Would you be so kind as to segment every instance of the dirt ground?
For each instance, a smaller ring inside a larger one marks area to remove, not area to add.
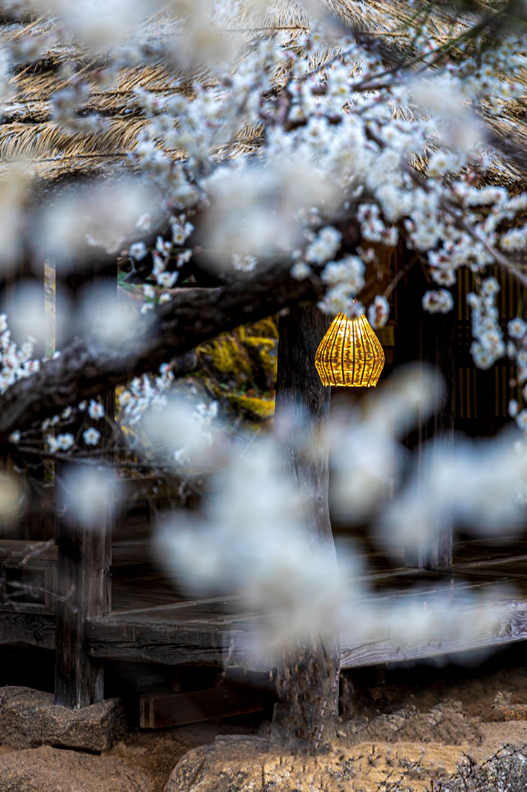
[[[430,789],[430,779],[452,774],[466,755],[480,764],[507,745],[518,746],[527,745],[527,644],[519,644],[510,650],[487,658],[464,656],[454,664],[443,661],[411,666],[360,670],[344,673],[341,692],[342,721],[338,733],[339,748],[350,750],[355,756],[355,786],[375,789],[383,777],[412,779],[413,789]],[[221,722],[200,724],[157,732],[137,732],[113,747],[109,753],[148,772],[154,780],[156,792],[162,792],[169,775],[178,760],[192,748],[213,742],[217,736],[233,734],[265,736],[269,729],[269,722],[256,716]]]
[[[481,658],[463,658],[463,664],[435,664],[361,670],[343,674],[341,694],[342,719],[339,723],[331,762],[349,765],[349,781],[345,790],[412,790],[416,792],[440,788],[440,782],[455,772],[459,764],[471,760],[480,764],[507,746],[527,746],[527,642],[476,664]],[[135,731],[107,753],[147,773],[152,780],[155,792],[162,792],[173,769],[181,757],[190,750],[232,735],[250,737],[267,736],[270,728],[268,717],[253,715],[241,718],[150,732]],[[244,749],[242,739],[236,750]]]

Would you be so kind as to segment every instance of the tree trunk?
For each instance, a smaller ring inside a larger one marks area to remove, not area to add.
[[[276,410],[277,429],[285,438],[288,451],[288,472],[305,497],[308,504],[305,522],[306,534],[313,553],[328,552],[336,559],[328,505],[329,467],[328,456],[323,444],[317,441],[317,435],[329,419],[330,401],[330,388],[323,387],[314,365],[315,352],[327,328],[326,317],[314,306],[293,308],[280,321]],[[339,637],[335,636],[330,640],[315,636],[282,660],[282,666],[278,671],[278,691],[281,701],[275,708],[273,727],[275,739],[307,747],[313,751],[320,750],[324,745],[338,713],[338,687],[340,667]]]

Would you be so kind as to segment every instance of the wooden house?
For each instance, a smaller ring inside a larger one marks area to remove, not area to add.
[[[104,666],[109,663],[147,663],[165,667],[247,665],[243,650],[247,624],[224,597],[190,602],[175,592],[151,570],[147,571],[136,562],[143,558],[148,537],[149,512],[162,495],[154,492],[155,481],[137,482],[135,505],[117,526],[102,526],[98,536],[80,531],[73,537],[61,529],[60,512],[54,522],[47,517],[56,498],[52,485],[38,470],[27,484],[24,512],[17,533],[5,533],[0,543],[0,645],[56,650],[56,703],[79,708],[104,698]],[[90,62],[82,52],[52,45],[38,60],[13,75],[13,96],[0,127],[0,162],[5,163],[22,158],[29,162],[35,181],[34,200],[52,200],[62,186],[80,178],[116,178],[130,167],[128,156],[147,121],[132,96],[138,86],[164,97],[175,90],[169,70],[161,63],[126,70],[112,89],[95,90],[79,111],[79,115],[96,114],[108,122],[103,133],[68,134],[51,122],[49,98],[64,85],[61,68],[73,58],[89,80],[101,64]],[[450,584],[453,602],[467,590],[482,591],[504,581],[513,583],[517,594],[505,600],[500,628],[490,633],[475,623],[473,634],[408,645],[387,634],[371,645],[358,645],[351,635],[342,635],[341,662],[344,668],[414,659],[513,642],[527,637],[526,542],[517,538],[512,545],[505,532],[497,540],[454,540],[450,526],[445,526],[432,557],[404,557],[404,547],[397,565],[370,543],[362,544],[372,570],[365,576],[373,588],[387,596],[421,582],[418,596],[425,608],[439,585]],[[402,279],[393,299],[392,320],[379,336],[387,357],[387,371],[400,363],[417,359],[435,362],[442,370],[450,389],[447,404],[436,420],[420,428],[418,442],[438,432],[464,431],[473,436],[492,434],[507,421],[509,365],[502,361],[489,372],[476,371],[469,354],[470,320],[464,297],[471,287],[465,272],[459,282],[455,313],[445,316],[424,316],[419,309],[423,285],[418,272]],[[371,0],[366,4],[352,0],[327,0],[340,19],[388,40],[386,56],[408,45],[400,28],[400,4]],[[490,177],[516,191],[524,187],[527,167],[516,152],[524,147],[527,125],[511,112],[489,124],[497,150]],[[2,297],[7,308],[14,298],[20,278],[31,278],[41,284],[44,301],[44,260],[37,266],[22,256],[14,276],[7,277]],[[47,22],[7,17],[1,19],[0,37],[3,41],[46,32]],[[80,281],[72,277],[67,285],[75,296],[87,278],[117,275],[117,257],[96,262]],[[502,275],[501,314],[503,321],[515,315],[520,297],[516,284]],[[318,389],[313,363],[314,351],[323,331],[322,324],[310,337],[311,351],[304,346],[304,373]],[[405,245],[390,253],[388,264],[395,275],[405,264]],[[281,387],[290,384],[286,369],[290,361],[284,341],[279,362]],[[144,33],[155,38],[167,21],[159,16]],[[142,725],[151,725],[150,700],[144,704]],[[443,34],[440,14],[429,22],[438,36]],[[257,140],[243,140],[243,146],[257,146]]]

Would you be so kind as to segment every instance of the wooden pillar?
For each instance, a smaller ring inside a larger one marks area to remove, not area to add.
[[[19,347],[27,341],[30,332],[16,332],[13,328],[13,315],[24,307],[22,300],[25,287],[31,287],[39,300],[43,311],[45,304],[45,275],[44,260],[35,260],[27,246],[22,245],[20,260],[2,278],[2,294],[0,311],[7,314],[12,339]],[[23,481],[24,491],[24,506],[15,535],[13,535],[13,525],[8,525],[5,534],[7,538],[35,541],[50,539],[49,515],[44,515],[42,505],[45,476],[44,461],[29,454],[26,458],[18,459],[18,467],[24,467]],[[34,358],[43,358],[45,353],[45,345],[43,335],[34,343]]]
[[[58,546],[58,589],[57,593],[56,672],[55,703],[70,708],[79,708],[104,700],[104,680],[102,663],[89,659],[84,650],[86,619],[109,612],[111,604],[111,580],[110,576],[111,550],[110,509],[108,509],[108,518],[105,524],[98,526],[96,530],[69,523],[65,520],[58,520],[56,539]]]
[[[442,407],[428,420],[421,420],[419,426],[419,465],[424,475],[427,461],[423,452],[424,444],[433,443],[435,438],[452,449],[454,436],[455,378],[455,309],[447,314],[430,314],[423,311],[420,338],[420,360],[435,365],[442,374],[445,390]],[[429,552],[420,551],[416,566],[432,569],[443,569],[452,565],[453,557],[453,522],[451,513],[445,512],[438,516],[434,540]]]
[[[416,432],[412,434],[410,444],[418,459],[418,470],[424,477],[426,462],[425,445],[430,451],[430,445],[436,438],[448,446],[453,444],[455,399],[456,364],[455,309],[446,314],[431,314],[422,309],[422,299],[426,290],[436,288],[435,284],[428,282],[420,265],[416,264],[407,274],[399,286],[399,317],[396,340],[396,365],[412,362],[436,367],[443,377],[445,389],[442,405],[431,418],[420,418]],[[448,568],[452,563],[453,541],[453,524],[450,514],[438,515],[435,534],[431,548],[407,549],[406,564],[411,567],[434,569]]]
[[[62,506],[61,480],[64,473],[64,466],[57,463],[55,478],[56,513],[55,538],[58,548],[58,571],[55,691],[55,703],[70,708],[80,708],[104,700],[104,674],[102,662],[90,659],[85,652],[85,640],[86,620],[109,612],[111,608],[111,566],[112,510],[109,503],[106,518],[94,529],[75,522]],[[84,285],[102,279],[115,278],[116,300],[117,296],[117,262],[104,258],[94,261],[82,271],[77,270],[57,287],[67,289],[74,306]],[[104,397],[106,412],[113,412],[114,397],[113,392]],[[99,427],[104,439],[106,429]],[[73,306],[70,316],[78,313]],[[71,326],[70,337],[74,334]]]
[[[280,319],[279,333],[276,414],[278,429],[286,439],[288,472],[308,502],[305,518],[306,534],[313,553],[328,553],[336,559],[328,505],[329,469],[327,452],[317,441],[317,433],[329,419],[330,401],[330,389],[323,386],[316,371],[314,361],[316,350],[328,326],[326,317],[314,306],[294,308]],[[329,727],[338,711],[338,683],[340,667],[340,651],[338,635],[328,643],[318,636],[313,636],[313,640],[294,651],[290,657],[284,658],[278,677],[278,692],[282,703],[276,706],[273,724],[275,734],[280,741],[288,740],[306,742],[314,751],[319,748],[330,731]]]
[[[279,328],[278,363],[276,402],[276,421],[289,420],[288,447],[290,473],[302,491],[313,504],[306,516],[307,535],[315,553],[320,546],[334,547],[328,504],[329,474],[328,456],[316,444],[316,435],[329,420],[331,389],[322,385],[314,363],[316,350],[328,327],[327,317],[315,306],[292,308],[288,314],[280,319]],[[306,455],[301,441],[305,435],[311,436],[312,444]]]

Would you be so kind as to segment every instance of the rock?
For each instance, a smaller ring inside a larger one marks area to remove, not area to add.
[[[424,755],[421,745],[403,744],[392,745],[371,743],[348,747],[336,745],[328,752],[315,757],[292,754],[272,746],[265,739],[250,737],[218,737],[214,743],[188,752],[173,770],[164,792],[312,792],[320,790],[327,792],[350,792],[354,790],[373,792],[387,788],[403,792],[440,788],[432,785],[443,781],[453,773],[461,756],[450,754],[443,746],[430,746]]]
[[[382,739],[388,741],[404,729],[410,723],[414,722],[418,717],[418,713],[416,707],[412,705],[408,705],[399,709],[392,713],[379,715],[371,721],[371,731],[373,735],[378,735],[378,739]]]
[[[152,792],[152,786],[149,778],[144,773],[113,758],[82,754],[74,751],[62,750],[44,746],[39,748],[14,752],[0,757],[0,789],[4,792]]]
[[[63,747],[99,752],[107,751],[115,741],[122,738],[127,733],[127,722],[123,706],[119,699],[111,699],[77,710],[71,710],[54,704],[54,698],[52,694],[24,687],[0,688],[0,742],[18,748],[32,748],[44,745]]]
[[[517,703],[512,703],[512,696],[510,692],[505,693],[499,692],[496,696],[492,704],[489,720],[496,721],[527,721],[527,704]]]
[[[409,704],[390,713],[383,713],[371,719],[357,716],[345,724],[349,738],[356,742],[360,742],[376,740],[384,742],[407,742],[426,743],[435,742],[453,745],[467,744],[478,745],[482,742],[481,726],[478,719],[466,717],[460,702],[446,700],[437,704],[427,712],[419,712],[415,706]]]
[[[527,787],[527,745],[520,749],[505,749],[493,758],[480,766],[467,762],[461,768],[458,773],[440,787],[441,792],[524,792]]]

